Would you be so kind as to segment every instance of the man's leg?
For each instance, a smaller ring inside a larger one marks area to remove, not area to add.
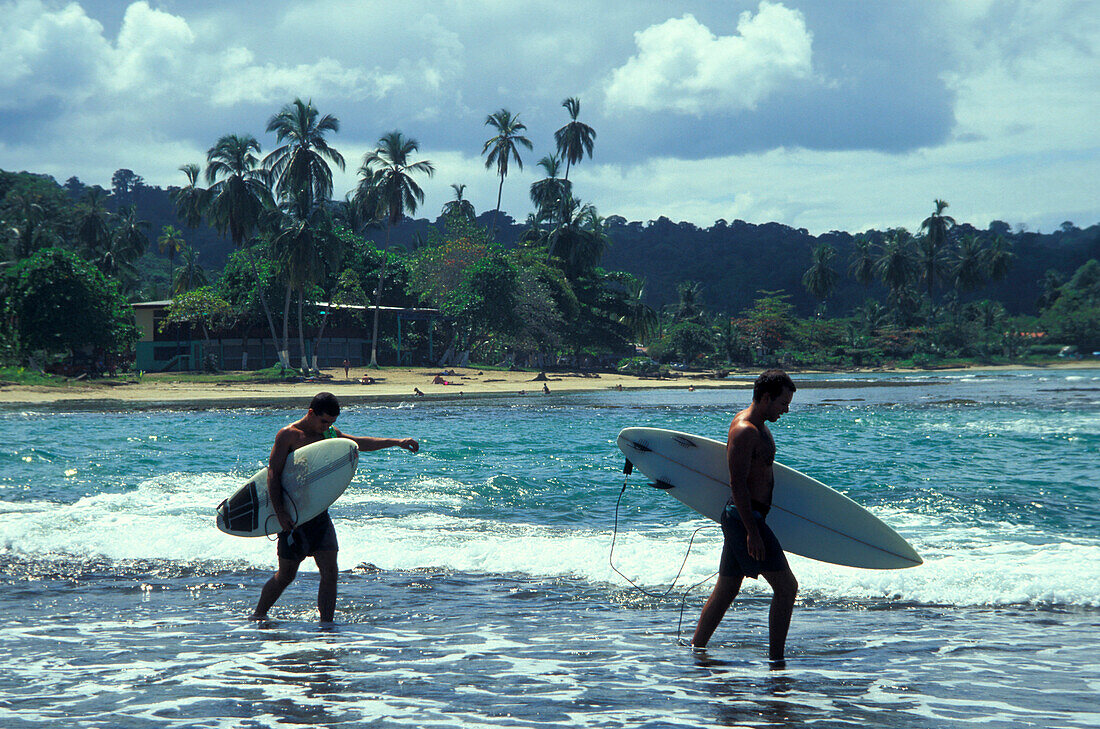
[[[338,574],[337,557],[338,551],[317,551],[314,556],[320,575],[320,581],[318,589],[318,608],[321,622],[333,622],[337,593],[337,582]]]
[[[277,600],[286,588],[295,578],[300,562],[280,558],[277,572],[263,587],[259,601],[252,616],[254,620],[266,619],[268,610]]]
[[[698,648],[705,648],[710,638],[738,593],[743,577],[739,576],[719,576],[711,595],[703,608],[692,641],[692,646]]]
[[[798,587],[797,581],[788,567],[786,570],[763,572],[762,575],[772,587],[773,595],[769,615],[769,659],[773,661],[780,661],[784,659],[786,636],[789,628]]]

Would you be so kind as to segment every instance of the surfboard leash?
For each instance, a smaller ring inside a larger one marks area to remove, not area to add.
[[[651,592],[642,587],[616,567],[613,561],[614,550],[617,538],[620,504],[628,485],[628,481],[633,469],[633,464],[627,459],[623,469],[624,481],[616,501],[613,533],[609,556],[609,564],[614,572],[622,577],[637,591],[647,596],[660,600],[666,599],[675,587],[678,580],[683,571],[697,535],[706,525],[699,527],[692,533],[685,555],[677,572],[668,588],[662,593]],[[690,586],[684,591],[681,602],[677,631],[677,642],[682,644],[681,634],[683,614],[689,592],[717,575],[717,571],[702,580]]]

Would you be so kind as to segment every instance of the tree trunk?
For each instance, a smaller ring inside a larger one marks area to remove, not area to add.
[[[298,321],[298,329],[300,352],[300,359],[301,369],[305,372],[309,372],[309,366],[305,346],[303,320],[304,294],[304,287],[299,287],[299,293],[297,309]]]
[[[262,307],[268,322],[273,342],[278,342],[277,332],[271,312],[265,296],[259,273],[258,266],[251,251],[246,249],[246,253],[252,268],[258,291]],[[289,367],[289,361],[284,361],[280,357],[280,362],[285,367]]]
[[[292,289],[288,282],[284,302],[282,350],[280,350],[279,359],[285,368],[290,368],[289,361],[289,313]]]
[[[374,309],[372,343],[371,356],[369,367],[378,368],[377,357],[377,347],[379,323],[380,300],[382,291],[387,260],[389,240],[392,223],[386,228],[386,236],[383,251],[382,265],[380,269],[378,285],[375,294],[375,304]]]
[[[502,189],[505,175],[502,172],[500,184],[498,188],[498,199],[494,214],[492,221],[490,232],[494,239],[496,239],[496,223],[501,204],[502,194]]]
[[[319,370],[318,363],[318,354],[320,347],[324,329],[325,329],[329,315],[329,311],[327,308],[322,313],[322,321],[315,339],[313,348],[312,365],[314,370]]]

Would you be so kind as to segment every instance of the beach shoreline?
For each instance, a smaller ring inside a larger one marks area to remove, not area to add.
[[[612,390],[670,389],[750,389],[756,372],[734,370],[726,379],[716,379],[712,373],[684,373],[669,378],[645,378],[615,373],[548,372],[543,382],[534,371],[501,371],[475,368],[447,368],[446,384],[432,383],[441,370],[424,367],[388,367],[366,372],[358,367],[346,379],[342,368],[322,370],[322,377],[300,382],[260,382],[238,381],[191,382],[166,380],[156,375],[147,375],[140,380],[106,380],[63,386],[0,385],[0,409],[47,408],[53,410],[87,410],[212,409],[228,407],[297,407],[320,391],[330,391],[346,404],[419,400],[433,401],[463,398],[508,397],[545,398],[544,384],[551,395]],[[840,382],[847,375],[937,374],[1038,369],[1100,369],[1099,362],[1076,361],[1043,366],[1009,365],[939,369],[868,369],[832,372],[815,370],[791,371],[791,376],[833,374]],[[836,386],[836,382],[827,383],[808,381],[805,387]],[[372,385],[359,381],[365,374],[375,379]],[[872,385],[866,381],[851,384]]]

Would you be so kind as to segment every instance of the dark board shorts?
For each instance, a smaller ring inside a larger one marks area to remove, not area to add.
[[[289,533],[285,532],[278,534],[277,555],[280,559],[298,562],[321,551],[338,551],[338,545],[336,533],[327,509],[316,517],[296,527]]]
[[[760,562],[749,555],[747,545],[747,532],[735,505],[730,501],[723,510],[720,522],[725,537],[718,575],[724,576],[757,578],[761,572],[781,571],[788,570],[789,566],[782,548],[778,540],[759,511],[753,510],[753,516],[765,547],[765,559]]]

